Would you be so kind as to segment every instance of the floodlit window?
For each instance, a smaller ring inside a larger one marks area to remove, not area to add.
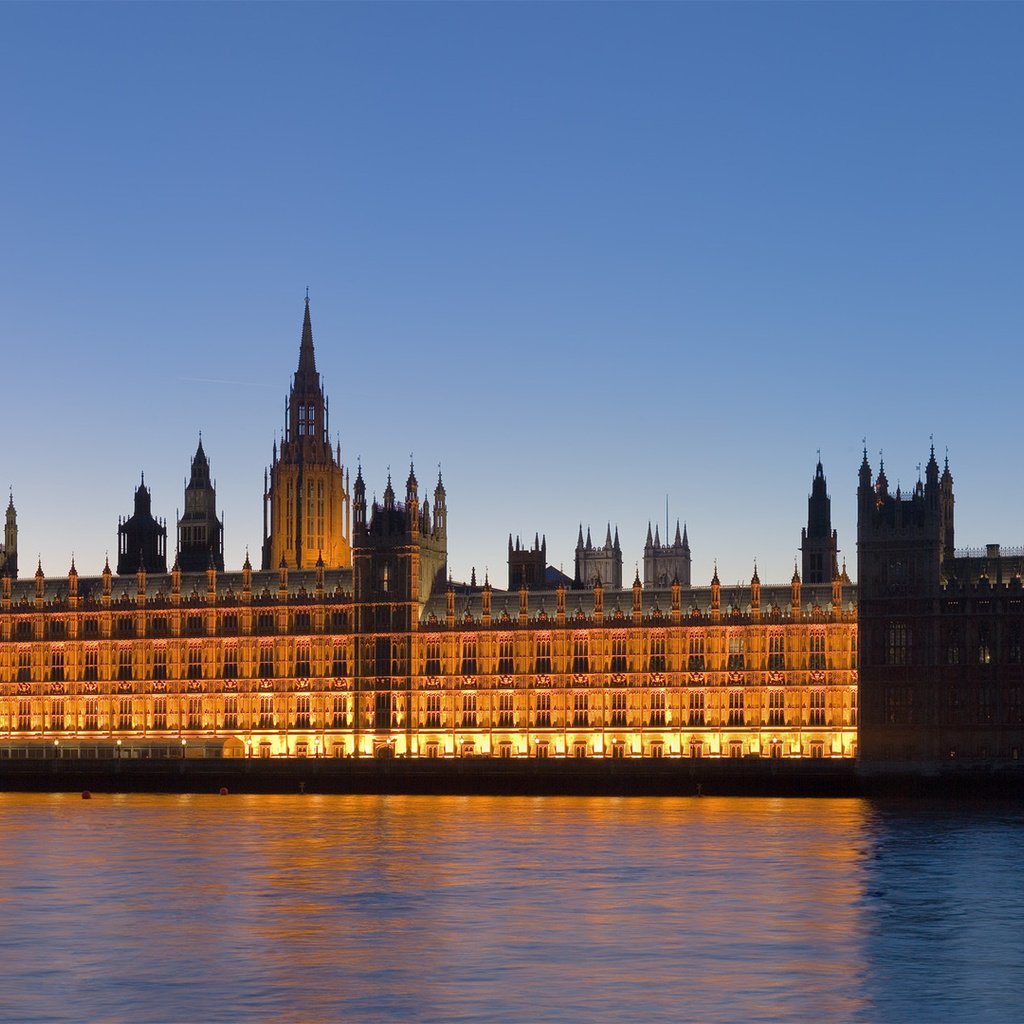
[[[440,693],[429,693],[426,698],[425,728],[440,729],[442,720],[442,702]]]
[[[551,697],[550,693],[538,693],[536,697],[536,720],[535,725],[539,728],[547,728],[551,726]]]
[[[573,694],[573,725],[579,727],[585,727],[589,725],[589,695],[587,691],[575,691]]]
[[[744,690],[730,690],[728,696],[728,708],[729,710],[728,721],[729,726],[743,726],[745,723]]]
[[[622,691],[615,691],[611,695],[610,726],[617,728],[624,728],[627,724],[627,694]]]
[[[822,670],[826,668],[825,637],[823,633],[812,633],[809,638],[809,668],[812,670]]]
[[[664,691],[656,691],[651,694],[651,710],[650,725],[653,727],[663,727],[666,723],[666,695]]]
[[[611,655],[611,662],[610,671],[617,673],[623,673],[628,671],[627,639],[624,635],[617,635],[612,638]]]
[[[536,641],[535,668],[535,672],[539,674],[547,674],[551,672],[551,640],[549,636],[538,637]]]
[[[688,698],[688,721],[691,726],[703,726],[705,723],[705,694],[703,690],[690,690]]]
[[[499,695],[499,716],[498,725],[502,728],[511,728],[514,723],[514,696],[512,692],[501,692]]]
[[[824,726],[826,713],[825,708],[825,693],[824,689],[812,689],[810,692],[810,718],[809,725]]]

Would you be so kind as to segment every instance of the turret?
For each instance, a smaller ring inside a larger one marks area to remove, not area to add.
[[[441,538],[446,539],[447,531],[447,524],[446,493],[442,480],[441,472],[439,468],[437,484],[434,493],[434,531]]]
[[[17,542],[18,536],[17,515],[13,500],[13,490],[9,495],[9,502],[6,510],[4,536],[4,543],[0,550],[0,575],[16,579],[18,575],[18,557]]]
[[[518,590],[522,585],[529,589],[541,589],[545,586],[546,576],[546,536],[543,540],[536,533],[532,548],[528,548],[517,535],[514,547],[511,534],[509,540],[508,573],[508,590]]]
[[[216,508],[216,491],[210,475],[210,465],[200,436],[197,449],[191,464],[191,474],[185,488],[183,514],[177,523],[178,556],[183,572],[197,572],[205,570],[211,562],[220,571],[224,570],[223,547],[223,521],[218,518]]]
[[[808,526],[801,532],[801,544],[803,579],[810,584],[824,584],[829,582],[838,571],[838,558],[837,533],[831,527],[830,500],[819,454],[808,502]]]
[[[141,565],[150,573],[166,573],[166,545],[167,531],[165,522],[155,519],[151,512],[151,494],[145,484],[143,475],[134,495],[134,511],[132,516],[120,522],[118,529],[118,556],[117,575],[133,575]]]
[[[489,576],[485,574],[485,582],[481,594],[481,612],[482,624],[486,627],[490,626],[492,614],[492,589],[489,580]]]
[[[365,488],[360,465],[357,469],[357,477],[353,489],[353,504],[354,526],[357,531],[365,531],[367,527],[367,521],[366,514],[367,510]]]
[[[948,455],[944,463],[944,467],[939,484],[939,511],[940,533],[942,541],[942,552],[944,557],[952,557],[954,550],[954,504],[953,481],[949,468]]]
[[[406,512],[408,528],[411,535],[416,536],[419,532],[419,516],[418,483],[416,479],[412,463],[410,463],[410,469],[406,484]]]
[[[668,587],[673,580],[678,580],[681,585],[689,588],[691,581],[691,559],[689,545],[685,529],[677,518],[674,540],[668,543],[668,523],[666,523],[666,543],[662,543],[658,526],[654,527],[653,539],[650,522],[644,552],[644,586]]]
[[[604,544],[597,548],[593,543],[589,525],[587,531],[586,542],[583,538],[582,523],[580,525],[575,553],[575,561],[574,588],[581,589],[593,586],[596,580],[616,590],[622,589],[622,561],[621,550],[618,546],[617,528],[614,542],[609,521],[606,526],[606,536]]]
[[[873,503],[873,496],[871,480],[871,468],[868,461],[867,450],[865,445],[861,465],[859,470],[858,487],[858,503],[859,515],[865,515]]]

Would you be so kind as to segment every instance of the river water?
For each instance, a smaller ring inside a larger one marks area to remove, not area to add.
[[[832,800],[273,796],[0,795],[0,1019],[19,1021],[885,1021],[1018,1021],[1024,1019],[1024,807]]]

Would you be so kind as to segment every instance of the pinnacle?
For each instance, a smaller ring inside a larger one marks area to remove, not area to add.
[[[315,374],[316,370],[310,314],[309,299],[307,294],[305,302],[304,316],[300,346],[298,370],[299,375]]]

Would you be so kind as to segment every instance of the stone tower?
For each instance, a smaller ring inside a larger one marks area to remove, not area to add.
[[[536,590],[546,588],[546,538],[541,538],[535,534],[535,539],[532,548],[527,548],[517,536],[513,547],[513,540],[510,533],[508,545],[508,587],[510,591],[523,588]]]
[[[808,502],[808,523],[801,536],[802,570],[802,580],[804,584],[829,584],[838,574],[838,559],[837,534],[831,526],[830,498],[828,494],[822,465],[819,457]]]
[[[131,517],[119,520],[117,575],[133,575],[141,569],[148,573],[166,573],[166,543],[167,533],[166,522],[154,518],[151,513],[151,494],[145,484],[143,475],[134,495],[134,512]]]
[[[357,726],[375,731],[383,746],[374,750],[384,756],[390,751],[385,735],[408,724],[412,674],[412,633],[418,626],[421,603],[421,518],[416,477],[410,468],[405,505],[397,502],[389,473],[382,504],[374,501],[368,518],[364,483],[360,466],[354,486],[353,581],[353,605],[356,631],[366,637],[356,644],[354,686],[357,691]]]
[[[613,539],[609,522],[606,532],[606,539],[603,547],[595,547],[592,542],[589,526],[585,543],[581,523],[575,554],[575,569],[574,588],[592,588],[598,580],[606,587],[613,589],[622,589],[622,555],[617,527]]]
[[[350,537],[350,504],[347,475],[341,463],[340,445],[333,451],[329,439],[328,409],[315,363],[309,303],[307,294],[297,368],[286,407],[285,430],[279,449],[275,442],[269,477],[265,474],[263,568],[312,568],[321,559],[325,568],[346,568],[352,564]]]
[[[680,533],[680,524],[677,520],[674,542],[670,545],[661,543],[657,525],[652,536],[650,522],[644,550],[644,586],[667,587],[676,581],[685,587],[691,586],[691,556],[685,524]]]
[[[198,447],[191,465],[191,475],[185,489],[183,514],[177,523],[179,568],[184,572],[199,572],[212,567],[222,572],[224,568],[223,545],[223,524],[216,513],[216,492],[210,476],[210,466],[200,436]]]

